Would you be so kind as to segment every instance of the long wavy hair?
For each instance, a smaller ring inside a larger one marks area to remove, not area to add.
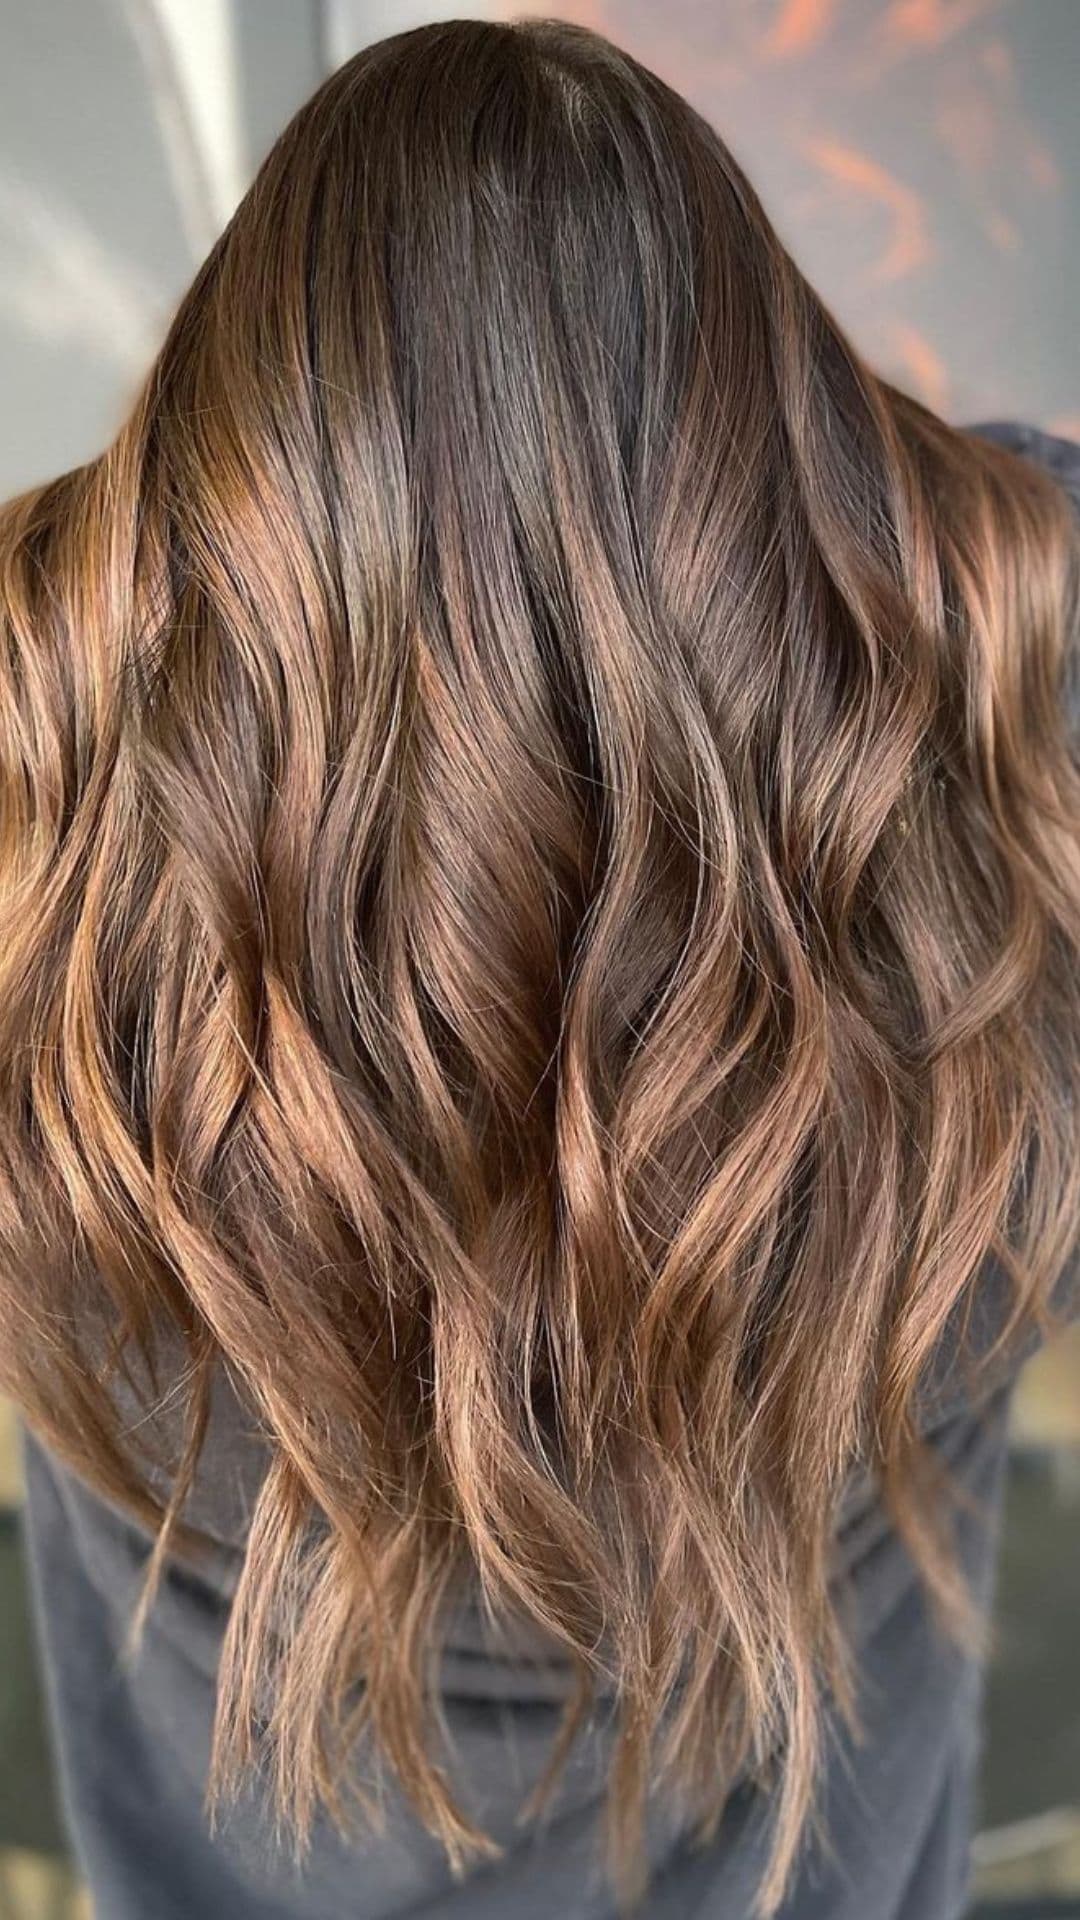
[[[623,1893],[640,1887],[644,1796],[665,1781],[709,1833],[741,1768],[770,1785],[776,1816],[761,1906],[776,1908],[812,1801],[824,1700],[852,1701],[829,1558],[838,1501],[857,1462],[876,1471],[931,1590],[957,1616],[962,1601],[940,1500],[920,1464],[919,1382],[990,1259],[1009,1275],[1012,1330],[1044,1312],[1080,1224],[1080,786],[1062,698],[1077,621],[1077,541],[1065,495],[1030,464],[950,427],[869,371],[798,271],[716,133],[648,70],[580,27],[455,21],[386,39],[338,70],[284,132],[185,299],[132,415],[105,454],[5,509],[0,545],[0,1379],[62,1456],[179,1550],[214,1378],[223,1373],[257,1417],[268,1455],[222,1651],[213,1781],[228,1784],[260,1757],[301,1836],[319,1803],[346,1807],[351,1753],[366,1728],[457,1864],[491,1843],[458,1805],[431,1671],[449,1596],[465,1590],[552,1636],[580,1677],[552,1770],[601,1683],[618,1705],[608,1801]],[[115,1391],[164,1327],[184,1344],[185,1443],[163,1503]]]

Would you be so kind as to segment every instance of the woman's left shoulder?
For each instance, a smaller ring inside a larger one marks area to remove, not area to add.
[[[1031,459],[1051,472],[1061,483],[1080,512],[1080,443],[1066,436],[1027,422],[1011,420],[991,420],[963,426],[962,431],[994,442]]]

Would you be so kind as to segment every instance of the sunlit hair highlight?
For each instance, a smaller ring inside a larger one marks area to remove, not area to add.
[[[775,1792],[774,1844],[761,1902],[776,1908],[813,1798],[823,1697],[850,1697],[829,1567],[836,1504],[857,1460],[876,1468],[929,1585],[955,1622],[964,1598],[919,1451],[918,1388],[991,1258],[1010,1278],[1016,1327],[1045,1311],[1080,1222],[1080,793],[1062,696],[1077,619],[1077,542],[1065,496],[1031,465],[950,428],[869,371],[796,269],[727,149],[659,79],[581,28],[452,22],[383,41],[338,71],[288,127],[185,299],[131,419],[101,458],[9,506],[0,528],[0,1380],[64,1457],[178,1549],[213,1378],[224,1374],[259,1418],[270,1457],[239,1577],[220,1674],[215,1778],[226,1785],[258,1755],[301,1833],[320,1802],[345,1805],[350,1753],[366,1727],[455,1862],[483,1848],[442,1755],[432,1660],[447,1602],[474,1578],[487,1603],[541,1627],[620,1711],[608,1806],[622,1892],[639,1886],[642,1794],[659,1778],[708,1830],[745,1769]],[[166,1327],[184,1343],[187,1444],[165,1514],[115,1390]]]

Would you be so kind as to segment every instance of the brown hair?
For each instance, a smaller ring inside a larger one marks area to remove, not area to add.
[[[270,1451],[220,1670],[216,1778],[269,1751],[278,1795],[303,1832],[319,1799],[336,1802],[361,1725],[380,1740],[421,1816],[459,1860],[482,1844],[444,1774],[429,1663],[448,1595],[471,1569],[489,1601],[550,1631],[590,1686],[605,1676],[620,1706],[610,1805],[626,1890],[648,1779],[684,1792],[707,1832],[739,1767],[776,1782],[775,1843],[761,1904],[777,1905],[811,1799],[823,1691],[848,1698],[828,1558],[837,1498],[857,1459],[877,1467],[930,1586],[955,1600],[948,1543],[919,1472],[916,1395],[930,1357],[991,1256],[1011,1277],[1017,1322],[1044,1309],[1080,1218],[1080,792],[1062,705],[1078,560],[1065,496],[1030,465],[952,429],[868,371],[798,272],[720,139],[652,73],[579,27],[450,22],[382,41],[338,71],[287,128],[184,301],[131,420],[101,458],[8,507],[0,531],[0,1263],[4,1384],[68,1461],[176,1541],[218,1369],[257,1410]],[[113,1389],[162,1325],[186,1342],[187,1445],[164,1515]]]

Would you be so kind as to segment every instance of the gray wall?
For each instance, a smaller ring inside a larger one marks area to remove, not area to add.
[[[320,15],[307,0],[0,0],[0,497],[90,456],[114,430],[152,358],[177,299],[249,180],[254,162],[324,71]]]

